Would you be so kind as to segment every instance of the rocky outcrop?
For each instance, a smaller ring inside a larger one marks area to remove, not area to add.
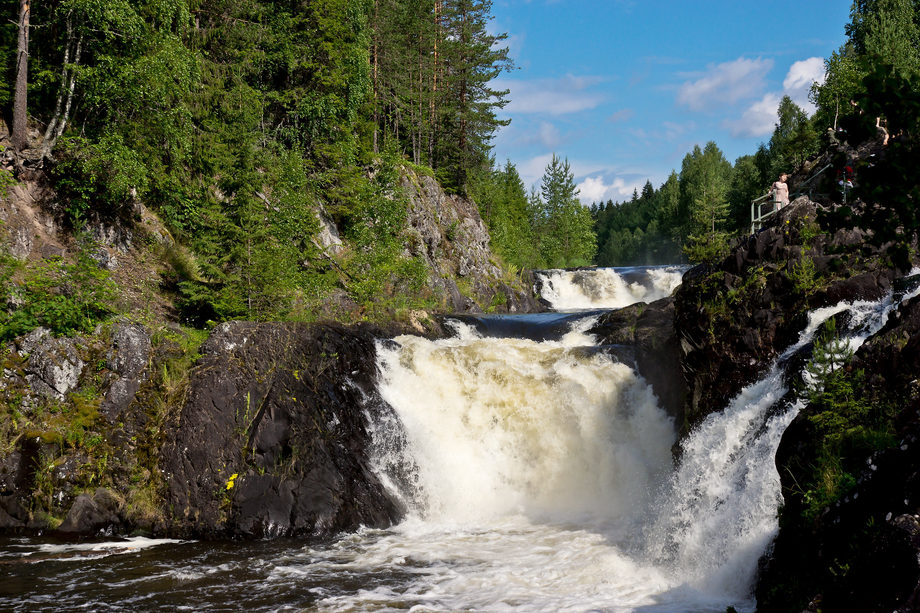
[[[137,461],[138,445],[142,443],[150,417],[138,399],[151,374],[151,337],[145,326],[117,322],[109,328],[99,328],[94,335],[58,339],[41,327],[0,349],[0,403],[8,417],[0,422],[0,439],[8,451],[0,456],[0,530],[45,530],[55,528],[58,520],[64,519],[63,530],[90,534],[125,527],[130,510],[120,503],[117,508],[97,500],[96,506],[107,509],[105,521],[90,521],[78,513],[93,514],[86,499],[79,503],[79,513],[73,509],[88,487],[95,487],[103,480],[124,487]]]
[[[822,206],[802,196],[779,212],[765,229],[740,241],[726,258],[716,265],[699,265],[686,273],[675,299],[675,328],[680,332],[681,364],[688,388],[684,433],[711,412],[719,410],[746,385],[754,381],[786,346],[791,344],[805,325],[807,311],[846,300],[881,298],[903,272],[883,264],[879,249],[862,242],[853,242],[852,233],[842,232],[829,236],[820,233],[814,222]]]
[[[408,198],[408,213],[409,235],[407,250],[410,255],[422,257],[427,262],[430,283],[445,295],[449,311],[460,313],[467,312],[478,313],[491,308],[501,312],[536,312],[544,310],[533,294],[533,278],[522,278],[512,283],[503,279],[503,271],[496,263],[490,248],[490,236],[474,202],[461,196],[447,194],[433,177],[406,168],[401,179],[401,185]]]
[[[111,371],[113,380],[100,406],[100,412],[108,419],[113,422],[117,421],[134,399],[141,385],[146,382],[148,375],[148,366],[151,356],[151,341],[149,333],[143,326],[136,324],[118,324],[113,328],[111,349],[106,353],[106,366]]]
[[[375,392],[375,330],[365,327],[233,323],[220,325],[202,348],[202,357],[191,378],[187,402],[167,432],[161,468],[167,485],[166,503],[172,510],[173,531],[180,534],[264,537],[330,533],[362,526],[387,526],[398,517],[398,510],[370,468],[371,424],[390,409]]]
[[[680,343],[674,324],[674,299],[669,297],[648,304],[640,303],[604,314],[589,332],[597,336],[600,344],[614,347],[629,346],[637,370],[651,385],[663,408],[674,418],[677,424],[683,423],[687,390],[686,383],[680,375]]]
[[[820,477],[813,473],[822,462],[823,436],[813,418],[820,409],[810,404],[804,408],[785,432],[777,456],[777,467],[782,481],[785,504],[781,518],[781,529],[771,554],[764,561],[756,593],[760,610],[808,610],[916,611],[920,602],[920,424],[920,387],[916,378],[920,370],[920,298],[903,303],[883,330],[860,349],[847,370],[865,375],[860,389],[855,392],[878,415],[875,427],[885,431],[884,420],[891,419],[890,442],[877,451],[868,439],[861,443],[858,429],[848,439],[848,448],[837,470],[849,475],[850,485],[843,481],[841,497],[824,508],[807,511],[817,493],[809,488]]]
[[[24,371],[26,380],[34,393],[49,398],[63,400],[65,395],[77,387],[85,364],[80,357],[74,340],[67,338],[54,338],[47,328],[37,328],[19,340],[17,344],[18,353],[26,360]]]

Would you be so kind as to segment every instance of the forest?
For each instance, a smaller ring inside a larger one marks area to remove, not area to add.
[[[714,141],[694,148],[660,187],[648,183],[628,201],[581,205],[569,160],[554,155],[539,186],[527,189],[512,161],[497,162],[492,155],[492,137],[509,120],[500,118],[509,92],[492,88],[495,77],[513,68],[503,34],[491,33],[491,0],[314,0],[309,2],[142,0],[60,0],[38,3],[3,0],[4,23],[0,27],[0,110],[11,135],[11,151],[20,171],[39,169],[52,181],[76,236],[87,219],[129,217],[137,201],[154,210],[183,248],[167,253],[176,306],[183,320],[194,323],[232,319],[316,318],[318,299],[339,287],[371,311],[383,296],[397,297],[401,306],[430,306],[423,263],[405,251],[406,209],[398,187],[401,169],[410,168],[432,176],[448,191],[472,198],[489,229],[494,253],[508,269],[697,262],[719,258],[734,237],[748,232],[750,201],[763,193],[780,172],[794,172],[821,147],[828,126],[856,135],[874,130],[873,119],[885,116],[890,133],[902,137],[891,149],[898,174],[861,176],[861,189],[904,202],[904,220],[916,225],[911,189],[901,189],[915,162],[912,136],[918,116],[918,3],[907,0],[858,0],[853,6],[846,44],[826,60],[827,80],[811,92],[818,110],[811,118],[788,97],[781,101],[776,127],[768,143],[730,163]],[[331,219],[351,248],[334,263],[316,242],[320,215]],[[6,294],[17,264],[4,255],[0,279]],[[11,324],[6,337],[30,328],[40,317]],[[898,226],[878,218],[879,237],[895,234]],[[0,171],[3,184],[16,180]]]

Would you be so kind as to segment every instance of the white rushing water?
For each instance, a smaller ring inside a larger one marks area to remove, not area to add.
[[[557,311],[579,310],[605,308],[620,308],[639,302],[650,302],[669,296],[680,284],[685,267],[671,266],[655,267],[603,268],[577,270],[550,270],[537,273],[540,280],[541,296]]]
[[[812,312],[806,329],[759,381],[745,388],[723,411],[709,416],[682,444],[681,465],[672,470],[673,423],[659,407],[650,387],[629,367],[591,349],[587,317],[560,341],[482,338],[470,327],[458,324],[455,338],[433,341],[407,335],[379,346],[380,392],[397,413],[399,423],[380,424],[375,431],[378,471],[407,507],[407,519],[390,530],[365,530],[278,563],[273,576],[279,581],[353,578],[360,590],[316,588],[318,610],[724,612],[727,606],[753,611],[752,586],[758,560],[776,533],[780,486],[773,459],[783,432],[801,406],[784,399],[783,363],[810,342],[824,321],[847,310],[846,334],[853,349],[882,327],[895,301],[889,300],[843,304]]]

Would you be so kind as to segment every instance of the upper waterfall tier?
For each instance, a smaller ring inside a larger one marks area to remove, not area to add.
[[[556,311],[621,308],[639,302],[650,302],[669,296],[680,283],[686,268],[677,266],[658,266],[653,267],[605,268],[570,270],[548,270],[537,273],[539,294]]]

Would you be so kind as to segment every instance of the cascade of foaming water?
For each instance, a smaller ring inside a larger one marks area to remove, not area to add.
[[[411,488],[402,481],[401,493],[413,513],[428,520],[466,522],[492,519],[518,513],[564,521],[576,518],[603,521],[635,516],[648,502],[649,494],[670,469],[670,449],[675,437],[672,422],[658,406],[650,387],[628,366],[585,348],[595,341],[583,332],[592,322],[585,319],[560,341],[535,342],[523,339],[482,338],[469,326],[457,323],[458,336],[436,342],[408,335],[378,347],[382,397],[397,411],[405,438],[394,445],[391,428],[378,429],[378,466],[412,465]]]
[[[795,344],[787,349],[760,380],[742,390],[722,412],[711,414],[683,441],[681,461],[657,504],[656,516],[646,529],[646,555],[649,560],[670,570],[673,575],[706,592],[744,598],[749,595],[758,561],[778,530],[777,513],[782,500],[780,482],[773,461],[783,433],[804,403],[797,398],[774,410],[789,391],[783,381],[783,363],[810,342],[821,325],[831,317],[845,311],[850,315],[844,334],[853,352],[884,326],[892,309],[901,301],[917,294],[917,290],[897,300],[891,295],[877,302],[857,301],[816,310],[809,315],[809,323]]]
[[[481,338],[469,327],[459,325],[457,338],[433,342],[407,337],[380,346],[381,391],[398,415],[389,428],[377,427],[380,473],[402,465],[408,474],[395,481],[410,511],[406,522],[386,533],[364,535],[332,552],[312,555],[333,574],[363,572],[370,578],[393,571],[411,577],[402,587],[373,590],[326,601],[324,607],[345,611],[381,603],[418,604],[429,610],[643,610],[664,612],[754,610],[750,591],[757,561],[776,532],[780,487],[773,459],[783,431],[801,406],[788,399],[782,371],[829,317],[847,310],[846,329],[853,349],[883,326],[895,300],[842,304],[812,312],[807,328],[759,381],[743,390],[723,411],[709,416],[683,443],[681,464],[672,474],[669,449],[674,433],[641,380],[628,369],[588,349],[592,340],[576,330],[555,343]]]
[[[607,308],[620,308],[639,302],[649,302],[669,296],[680,283],[685,268],[674,266],[662,267],[640,267],[620,269],[604,268],[577,270],[551,270],[537,273],[541,283],[541,296],[556,310],[577,310]]]

